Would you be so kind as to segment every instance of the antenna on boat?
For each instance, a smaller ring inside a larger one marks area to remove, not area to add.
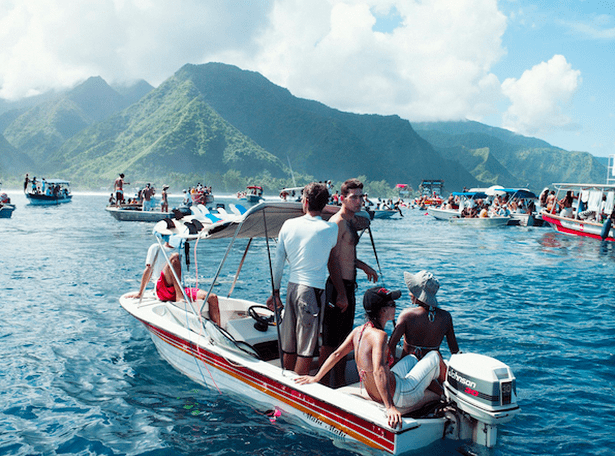
[[[290,160],[288,155],[287,154],[287,159],[289,166],[293,183],[293,187],[297,187],[294,175],[291,164]]]
[[[271,281],[272,293],[274,309],[274,315],[276,327],[278,344],[278,352],[280,361],[280,365],[283,371],[284,369],[284,363],[282,350],[281,345],[280,324],[279,317],[279,313],[276,302],[275,298],[275,294],[273,273],[271,256],[267,226],[266,217],[266,210],[262,209],[265,232],[265,237],[267,249],[268,256],[270,277]]]

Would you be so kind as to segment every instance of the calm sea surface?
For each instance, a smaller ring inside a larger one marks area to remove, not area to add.
[[[12,219],[0,219],[1,236],[0,261],[0,455],[306,455],[350,455],[354,453],[335,447],[331,440],[280,418],[273,424],[258,408],[190,381],[160,358],[144,328],[118,305],[119,295],[138,288],[153,224],[116,221],[104,211],[107,195],[76,194],[71,203],[56,207],[32,207],[19,192],[8,192],[17,207]],[[615,245],[557,234],[549,228],[508,228],[475,230],[437,221],[418,210],[406,210],[402,219],[374,221],[372,226],[385,283],[389,288],[403,288],[403,271],[431,270],[440,279],[439,301],[453,316],[460,349],[492,356],[508,364],[516,375],[521,415],[500,428],[498,445],[492,450],[452,441],[439,442],[417,453],[428,455],[472,454],[491,455],[611,455],[615,444]],[[265,300],[270,290],[263,242],[251,249],[234,296]],[[198,265],[201,286],[212,276],[227,242],[217,241],[199,247],[198,264],[191,264],[191,275]],[[374,253],[366,235],[359,245],[359,257],[375,266]],[[234,270],[229,270],[219,280],[218,293],[227,291]],[[406,289],[397,311],[410,304]],[[360,295],[368,286],[364,276],[360,278]],[[358,312],[355,324],[364,321]]]

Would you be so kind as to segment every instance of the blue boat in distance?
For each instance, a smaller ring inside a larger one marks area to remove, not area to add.
[[[68,181],[56,179],[49,179],[41,181],[36,180],[31,182],[25,193],[31,205],[56,205],[70,202],[72,199],[72,195],[70,191],[70,182]]]

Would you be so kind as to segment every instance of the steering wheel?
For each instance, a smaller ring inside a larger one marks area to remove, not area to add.
[[[258,305],[254,305],[248,308],[248,312],[249,316],[255,320],[254,328],[262,332],[267,332],[268,326],[272,326],[275,324],[273,311],[266,306]],[[263,316],[257,310],[264,310],[272,314],[267,317]]]

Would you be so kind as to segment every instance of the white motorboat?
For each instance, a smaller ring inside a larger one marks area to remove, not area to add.
[[[444,220],[455,223],[478,227],[499,227],[508,225],[511,219],[511,216],[470,217],[463,214],[463,208],[474,207],[477,200],[485,199],[489,196],[485,192],[453,192],[452,195],[459,199],[459,209],[450,209],[431,207],[427,207],[428,214],[439,220]]]
[[[562,216],[546,210],[541,211],[542,217],[552,228],[561,233],[610,241],[615,241],[615,230],[612,226],[612,219],[608,216],[614,211],[615,201],[615,185],[599,184],[573,184],[558,183],[553,184],[557,189],[556,199],[560,199],[567,191],[578,192],[578,197],[576,213],[571,216]],[[602,208],[603,197],[605,197],[604,204]]]
[[[173,212],[169,211],[165,212],[158,210],[144,211],[141,205],[123,205],[121,206],[109,205],[104,209],[117,220],[122,221],[132,221],[153,222],[157,222],[166,218],[173,217]]]
[[[198,234],[190,234],[180,226],[172,231],[186,240],[198,239],[198,246],[210,240],[228,238],[229,244],[210,286],[210,293],[237,238],[249,239],[236,276],[227,297],[218,292],[221,317],[220,326],[210,321],[207,306],[202,307],[203,302],[192,302],[184,295],[187,305],[159,301],[151,291],[141,300],[129,298],[125,295],[120,298],[120,305],[145,326],[161,356],[177,369],[196,382],[217,388],[221,393],[240,397],[253,406],[267,410],[288,421],[296,420],[330,436],[338,445],[360,450],[367,447],[393,454],[400,454],[426,446],[443,438],[468,439],[489,447],[494,446],[497,438],[497,426],[510,420],[519,412],[516,393],[516,380],[509,367],[495,359],[475,354],[459,354],[451,356],[447,380],[444,386],[447,401],[438,403],[430,409],[407,414],[403,417],[401,428],[393,429],[388,425],[384,406],[366,397],[356,377],[350,380],[357,382],[335,390],[321,384],[299,385],[294,382],[296,374],[280,367],[278,315],[274,315],[259,301],[231,297],[234,286],[253,238],[265,238],[269,253],[269,238],[275,238],[285,220],[302,215],[301,203],[263,202],[254,206],[238,219],[222,221],[206,226]]]
[[[388,219],[392,218],[395,214],[400,214],[400,211],[395,209],[377,209],[373,210],[368,208],[366,210],[372,220],[375,219]]]

